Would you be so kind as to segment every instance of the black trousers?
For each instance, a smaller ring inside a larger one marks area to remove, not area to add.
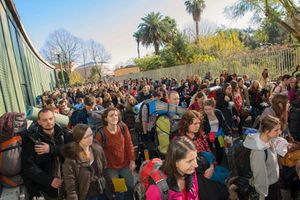
[[[264,199],[267,200],[281,200],[280,186],[279,181],[271,185],[269,185],[268,192],[268,196]]]

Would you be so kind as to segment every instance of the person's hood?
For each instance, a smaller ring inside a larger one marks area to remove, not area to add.
[[[261,140],[259,136],[261,135],[258,133],[251,133],[247,135],[244,142],[243,143],[244,147],[245,147],[252,150],[264,150],[270,147],[270,145]]]

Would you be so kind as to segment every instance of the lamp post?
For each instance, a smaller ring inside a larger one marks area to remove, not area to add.
[[[65,91],[66,91],[66,87],[64,77],[64,71],[62,70],[62,66],[60,58],[60,54],[57,54],[58,59],[60,67],[61,75],[62,79],[62,83]]]

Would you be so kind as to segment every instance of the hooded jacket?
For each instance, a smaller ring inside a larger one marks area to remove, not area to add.
[[[107,193],[109,189],[105,186],[109,185],[104,177],[104,170],[106,166],[106,161],[105,157],[104,152],[101,146],[94,141],[91,147],[94,156],[94,160],[98,169],[98,174],[96,174],[94,169],[90,164],[89,160],[85,160],[81,159],[75,151],[74,147],[74,143],[65,146],[62,151],[62,155],[66,158],[63,167],[63,177],[65,184],[65,188],[67,195],[67,200],[85,200],[87,197],[91,181],[98,181],[98,187],[97,189],[100,194],[104,192],[108,195]]]
[[[250,166],[253,173],[253,176],[250,182],[254,186],[257,193],[258,191],[260,198],[258,199],[263,200],[268,194],[268,186],[278,182],[279,178],[279,168],[277,158],[277,154],[272,146],[272,141],[268,143],[263,142],[260,138],[260,134],[255,133],[253,134],[248,134],[243,144],[246,148],[251,149],[250,158]],[[266,155],[264,151],[267,148],[267,160]]]

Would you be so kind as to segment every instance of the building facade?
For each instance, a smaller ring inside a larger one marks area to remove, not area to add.
[[[38,52],[33,46],[24,29],[12,0],[0,0],[0,115],[6,112],[14,111],[15,112],[26,112],[27,107],[36,105],[35,98],[37,96],[48,90],[53,90],[56,84],[55,71],[53,66],[48,63],[40,56]]]
[[[139,73],[140,72],[140,68],[137,66],[125,66],[127,67],[122,67],[115,70],[114,73],[115,77],[118,77],[126,75],[131,74]]]
[[[81,76],[83,78],[86,80],[88,80],[91,74],[91,70],[93,67],[97,67],[101,72],[102,77],[114,75],[113,74],[112,70],[109,69],[109,67],[103,64],[99,63],[95,64],[94,62],[90,62],[83,65],[81,65],[75,68],[74,71],[78,72]]]

